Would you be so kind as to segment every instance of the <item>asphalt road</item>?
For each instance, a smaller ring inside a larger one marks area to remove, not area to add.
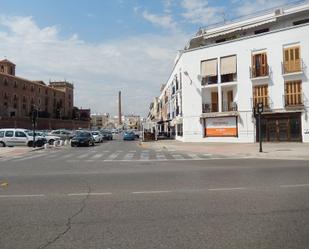
[[[39,151],[23,156],[0,161],[0,248],[29,249],[45,248],[58,249],[72,248],[77,249],[144,249],[161,248],[190,249],[206,248],[231,249],[253,248],[290,249],[309,248],[309,161],[293,161],[219,158],[206,153],[195,155],[170,151],[156,151],[143,149],[135,142],[112,141],[91,148],[68,148],[57,150]]]

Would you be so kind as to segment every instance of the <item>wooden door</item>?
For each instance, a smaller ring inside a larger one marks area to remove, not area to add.
[[[296,47],[292,47],[284,49],[284,72],[287,73],[297,72],[301,70],[300,51],[300,47],[298,46],[294,46]]]
[[[214,112],[218,112],[218,92],[211,92],[211,111]]]
[[[231,90],[227,92],[227,99],[228,111],[233,111],[233,91]]]
[[[300,81],[291,81],[285,83],[285,106],[301,105],[302,103],[302,90],[301,86],[302,82]]]
[[[268,75],[267,64],[267,54],[265,53],[259,53],[261,54],[257,54],[253,55],[252,62],[252,76],[255,77],[267,76]]]
[[[258,103],[263,103],[264,107],[268,107],[268,85],[263,85],[259,86],[255,86],[253,89],[253,104],[254,108]]]

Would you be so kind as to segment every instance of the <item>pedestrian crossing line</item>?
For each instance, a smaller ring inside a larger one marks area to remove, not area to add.
[[[77,156],[78,159],[82,159],[90,156],[92,156],[90,155],[95,153],[93,151],[89,152],[88,153]]]
[[[159,160],[167,160],[165,155],[163,154],[156,154],[156,158]]]
[[[124,156],[123,160],[132,160],[134,156],[134,153],[128,153]]]
[[[177,160],[184,160],[185,158],[181,155],[173,154],[172,157]]]
[[[64,155],[59,158],[63,159],[66,159],[72,157],[73,157],[74,154],[66,154],[68,155]]]
[[[119,154],[120,153],[112,153],[114,154],[110,154],[104,161],[109,160],[113,160],[117,158]]]
[[[93,159],[97,159],[102,157],[104,155],[102,154],[95,154],[97,155],[93,155],[92,158]]]
[[[202,158],[200,157],[196,154],[186,154],[193,159],[197,159],[198,160]]]
[[[41,154],[39,155],[34,155],[26,157],[16,158],[18,159],[12,159],[12,161],[17,162],[28,160],[36,158],[42,157],[45,155]]]
[[[141,153],[140,156],[140,160],[149,160],[149,154],[147,153]]]

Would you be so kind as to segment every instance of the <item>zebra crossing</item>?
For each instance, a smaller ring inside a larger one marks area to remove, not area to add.
[[[25,155],[23,156],[10,158],[5,160],[6,161],[18,162],[35,160],[38,159],[43,159],[47,161],[59,161],[71,163],[74,162],[96,162],[100,161],[104,162],[119,161],[125,162],[126,161],[174,161],[197,160],[205,160],[214,158],[213,154],[191,153],[185,153],[185,152],[153,150],[153,151],[146,150],[134,151],[123,151],[119,150],[115,151],[107,151],[109,150],[101,151],[94,150],[92,151],[84,151],[79,153],[67,151],[67,153],[63,153],[63,151],[50,152],[44,152],[32,155]],[[225,158],[221,156],[220,158]],[[215,156],[216,158],[219,156]]]

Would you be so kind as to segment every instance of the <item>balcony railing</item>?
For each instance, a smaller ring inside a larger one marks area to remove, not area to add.
[[[295,73],[302,73],[304,71],[305,65],[303,59],[299,59],[301,60],[297,60],[294,62],[283,62],[281,63],[282,69],[282,74],[285,75]]]
[[[202,86],[213,84],[217,84],[218,82],[218,77],[216,76],[204,76],[202,79],[202,83],[201,81]]]
[[[283,96],[284,106],[287,108],[302,108],[304,107],[304,103],[303,98],[304,100],[304,95],[301,93],[297,93],[299,94],[284,94]]]
[[[205,113],[219,112],[219,108],[218,103],[203,103],[202,106],[202,112]],[[238,109],[237,103],[235,102],[223,102],[222,105],[222,112],[237,111]]]
[[[250,72],[250,78],[253,79],[259,78],[262,77],[269,77],[269,74],[270,70],[268,65],[264,66],[256,67],[251,67],[249,68]]]

